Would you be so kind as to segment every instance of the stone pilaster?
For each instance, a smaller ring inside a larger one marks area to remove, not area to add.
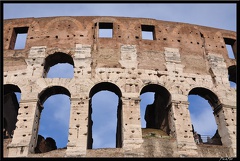
[[[139,148],[141,145],[143,141],[142,136],[141,124],[140,117],[140,100],[139,98],[127,97],[123,97],[122,100],[122,127],[123,149],[126,150],[131,150],[135,148]]]
[[[170,121],[172,122],[172,126],[175,127],[172,129],[171,136],[172,134],[174,138],[175,136],[177,141],[178,152],[180,155],[193,156],[197,156],[197,149],[196,144],[194,141],[191,122],[190,115],[188,108],[188,104],[190,104],[186,101],[175,101],[173,100],[172,102],[171,113],[170,115],[172,116]]]
[[[68,139],[69,141],[67,147],[66,153],[67,157],[78,156],[85,156],[86,154],[87,147],[87,143],[88,115],[88,109],[89,99],[83,98],[85,99],[72,98],[71,101],[70,121],[69,128],[69,134]]]
[[[18,118],[17,116],[18,121],[16,124],[16,129],[15,129],[12,141],[8,146],[9,151],[8,156],[9,157],[27,157],[29,153],[34,153],[34,149],[36,145],[37,141],[37,138],[38,130],[40,109],[39,108],[40,106],[37,105],[37,100],[22,100],[20,103],[20,107],[18,113]]]
[[[221,104],[221,107],[217,108],[219,109],[215,111],[216,118],[218,126],[218,130],[223,146],[229,147],[231,156],[228,157],[235,157],[237,156],[236,143],[237,145],[236,134],[236,107],[227,105]]]
[[[26,59],[25,60],[28,66],[27,67],[28,72],[29,70],[28,74],[31,70],[31,76],[35,77],[40,78],[44,76],[45,76],[43,72],[44,71],[43,66],[43,64],[45,59],[46,53],[45,55],[46,51],[46,46],[34,46],[33,48],[32,46],[29,52],[28,58]]]

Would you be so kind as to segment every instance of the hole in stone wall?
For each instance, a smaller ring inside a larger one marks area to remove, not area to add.
[[[89,94],[90,100],[89,104],[88,137],[88,142],[87,149],[108,148],[121,148],[122,144],[121,128],[122,124],[121,119],[122,108],[121,93],[120,89],[115,85],[111,83],[106,82],[102,82],[94,86],[91,90]]]
[[[92,149],[103,148],[116,148],[116,138],[117,112],[118,100],[118,96],[112,92],[108,91],[101,91],[97,93],[92,97],[92,118],[93,124],[92,128],[93,140]]]
[[[113,36],[113,23],[101,22],[99,22],[99,38],[112,38]]]
[[[52,78],[73,78],[74,76],[74,67],[73,60],[71,56],[64,53],[55,53],[51,55],[50,55],[45,59],[44,72],[43,77]]]
[[[235,58],[233,50],[233,46],[235,42],[235,40],[231,39],[224,38],[225,44],[229,58],[234,59],[235,59]]]
[[[9,49],[15,49],[13,50],[19,49],[23,49],[25,48],[28,32],[28,27],[17,27],[13,29],[13,31],[10,43]]]
[[[155,26],[151,25],[141,25],[141,27],[142,39],[149,40],[155,40],[156,39],[155,32]]]
[[[169,111],[171,104],[171,96],[169,92],[163,87],[155,84],[150,84],[146,86],[141,90],[140,94],[141,103],[140,101],[141,125],[143,132],[143,133],[148,132],[154,129],[158,129],[162,136],[163,135],[169,135],[170,131],[169,123],[168,119]],[[144,103],[146,102],[144,101],[152,101],[150,102]]]
[[[40,134],[43,138],[44,136],[46,141],[48,137],[54,140],[55,143],[57,148],[63,148],[67,146],[68,134],[69,125],[70,111],[70,101],[69,96],[68,96],[64,94],[51,94],[58,90],[56,87],[54,90],[52,86],[53,92],[48,92],[48,94],[46,90],[46,95],[50,95],[49,97],[45,98],[46,100],[43,104],[44,109],[42,110],[40,118],[39,125],[38,138]],[[60,93],[61,90],[59,89]]]
[[[217,106],[216,102],[218,102],[217,97],[212,93],[208,90],[203,88],[195,88],[190,91],[188,96],[189,108],[190,116],[192,124],[192,133],[196,132],[199,134],[200,138],[200,143],[209,144],[215,144],[222,145],[220,136],[219,136],[216,122],[213,113],[213,108],[215,108],[211,106]],[[215,104],[212,103],[215,102]]]
[[[236,65],[234,65],[229,67],[228,68],[228,72],[230,87],[237,89],[236,88]]]
[[[74,70],[72,65],[68,63],[59,63],[57,64],[53,66],[52,66],[47,74],[47,78],[73,78],[73,70]]]

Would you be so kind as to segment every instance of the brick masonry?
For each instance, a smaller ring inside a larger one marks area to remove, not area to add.
[[[166,109],[164,122],[160,122],[170,137],[175,138],[176,150],[173,156],[199,156],[198,148],[193,139],[190,116],[188,108],[188,94],[197,94],[209,100],[212,107],[223,146],[229,148],[229,157],[236,157],[236,90],[230,87],[228,75],[231,68],[236,69],[236,59],[229,59],[226,44],[231,45],[236,58],[236,32],[203,26],[144,18],[104,17],[93,17],[56,17],[12,19],[4,20],[3,52],[4,56],[4,85],[10,84],[17,87],[21,92],[16,128],[11,142],[8,146],[8,157],[26,157],[33,153],[36,145],[39,120],[43,102],[51,95],[60,93],[68,95],[71,101],[71,106],[68,142],[65,157],[71,157],[86,156],[91,143],[91,122],[89,114],[90,105],[91,93],[99,89],[109,89],[118,95],[120,100],[117,138],[119,147],[124,151],[124,156],[148,156],[144,153],[134,149],[145,148],[148,144],[142,136],[140,116],[140,95],[144,88],[153,85],[160,89],[159,93],[164,92],[169,94],[168,101],[162,108]],[[46,78],[46,74],[51,66],[59,62],[65,62],[74,66],[74,78]],[[25,49],[14,49],[17,33],[27,33]],[[107,24],[106,28],[112,29],[112,37],[108,38],[99,37],[99,26]],[[151,40],[143,40],[141,32],[145,30],[150,31],[153,35]]]

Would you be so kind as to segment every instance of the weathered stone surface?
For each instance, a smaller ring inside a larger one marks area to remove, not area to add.
[[[229,79],[236,82],[236,60],[229,58],[225,44],[232,45],[235,56],[237,47],[236,38],[236,32],[220,29],[189,24],[141,18],[105,17],[90,16],[88,17],[54,17],[14,19],[4,20],[3,42],[4,80],[4,85],[9,85],[17,86],[21,92],[18,114],[14,119],[18,119],[12,140],[8,147],[8,157],[21,157],[34,156],[38,136],[37,131],[43,103],[49,96],[56,94],[64,94],[70,97],[71,106],[67,149],[59,156],[76,157],[83,157],[92,155],[92,123],[91,115],[92,109],[91,100],[93,95],[102,90],[108,90],[114,92],[119,98],[117,117],[116,150],[109,150],[109,154],[127,157],[135,156],[142,157],[173,157],[196,156],[215,156],[219,157],[223,154],[229,156],[236,156],[236,90],[230,87]],[[215,119],[218,125],[218,131],[223,147],[227,147],[228,151],[224,153],[220,150],[216,153],[217,149],[204,151],[202,148],[198,151],[199,146],[195,144],[193,139],[188,99],[189,94],[199,95],[208,100],[212,107]],[[160,99],[156,98],[154,104],[155,114],[147,114],[148,118],[154,117],[154,124],[153,128],[164,131],[170,137],[166,144],[161,144],[163,138],[151,138],[152,140],[145,139],[142,134],[141,123],[140,112],[140,95],[146,92],[154,92],[160,95]],[[74,78],[46,78],[49,68],[58,63],[68,63],[73,66]],[[104,22],[112,26],[112,37],[108,38],[99,37],[99,25]],[[22,49],[14,49],[17,33],[27,32],[26,46]],[[143,25],[153,29],[153,40],[143,40],[141,34]],[[55,150],[54,142],[48,146]],[[49,153],[40,156],[48,156],[53,153]],[[104,150],[100,152],[107,153],[108,149]],[[96,156],[104,156],[97,152]],[[169,149],[166,153],[162,149]]]

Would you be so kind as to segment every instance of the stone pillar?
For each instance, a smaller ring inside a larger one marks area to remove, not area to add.
[[[186,101],[180,101],[172,100],[172,106],[170,112],[171,112],[170,117],[170,125],[173,126],[169,128],[171,128],[170,136],[171,135],[176,138],[177,142],[177,146],[179,155],[193,156],[197,156],[197,149],[196,144],[193,137],[191,121],[190,117],[190,113],[188,109],[188,107],[189,103]]]
[[[221,138],[221,143],[222,141],[223,146],[229,147],[231,156],[228,157],[235,157],[237,156],[236,143],[237,145],[236,134],[236,126],[237,128],[236,121],[236,107],[222,104],[221,103],[221,107],[214,111],[216,120],[218,127],[218,132]]]
[[[82,75],[80,76],[84,75],[85,78],[91,78],[91,65],[92,61],[91,54],[91,45],[76,44],[75,52],[73,56],[74,60],[74,70],[75,76]]]
[[[46,48],[48,47],[44,46],[34,46],[33,48],[32,46],[29,52],[27,60],[26,58],[25,60],[27,64],[27,69],[30,73],[31,70],[31,76],[39,78],[45,77],[45,75],[43,74],[47,74],[42,72],[45,70],[43,69],[43,65],[45,58]]]
[[[69,141],[67,147],[66,153],[67,157],[85,156],[86,155],[87,143],[87,139],[88,119],[88,113],[89,99],[87,98],[71,98],[71,106],[70,117],[69,134],[68,139]]]
[[[237,39],[232,46],[232,48],[234,55],[234,56],[237,61]]]
[[[8,157],[27,157],[29,153],[34,153],[34,150],[37,143],[37,136],[38,130],[40,109],[37,107],[41,107],[37,105],[37,100],[21,100],[20,104],[19,105],[18,118],[17,116],[18,121],[16,124],[16,129],[15,129],[12,141],[8,146],[9,152]]]
[[[122,148],[127,151],[130,150],[140,147],[143,141],[142,136],[141,124],[140,117],[140,100],[139,98],[129,97],[123,97],[122,100],[122,130],[123,146]]]

